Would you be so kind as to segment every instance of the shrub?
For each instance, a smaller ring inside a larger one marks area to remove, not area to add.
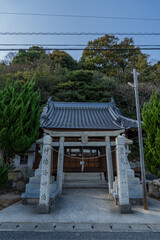
[[[1,159],[0,161],[0,189],[2,189],[5,184],[8,180],[8,166],[3,166],[1,165],[2,161]]]

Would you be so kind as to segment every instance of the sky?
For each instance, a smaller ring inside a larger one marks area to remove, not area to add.
[[[47,14],[85,15],[121,17],[146,18],[160,18],[160,0],[84,0],[29,0],[25,1],[19,0],[0,0],[0,6],[1,4],[0,12],[49,13]],[[141,21],[137,20],[103,19],[79,18],[54,17],[38,16],[4,15],[0,14],[0,32],[103,32],[107,33],[112,32],[160,32],[160,21]],[[99,37],[97,36],[4,36],[0,35],[0,44],[5,43],[49,44],[87,44],[89,40],[93,40]],[[160,36],[135,36],[133,37],[135,44],[160,44]],[[153,63],[160,60],[160,51],[154,51],[142,51],[146,53],[150,55],[149,60]],[[68,52],[73,58],[78,60],[81,56],[82,52],[78,51],[70,51]],[[0,59],[2,59],[7,52],[0,53]],[[125,37],[118,37],[121,40]]]

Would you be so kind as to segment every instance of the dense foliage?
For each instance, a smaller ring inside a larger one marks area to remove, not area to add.
[[[3,162],[1,158],[0,161],[0,190],[1,190],[8,180],[8,166],[2,166],[2,162]]]
[[[160,100],[158,97],[157,91],[156,93],[152,95],[148,104],[144,104],[143,111],[142,110],[143,123],[143,127],[147,135],[145,139],[145,143],[144,150],[146,163],[150,172],[159,176],[160,178]]]
[[[101,102],[109,101],[112,96],[115,100],[117,105],[126,116],[135,117],[135,112],[134,91],[127,84],[128,81],[133,81],[132,70],[136,65],[139,74],[139,89],[141,106],[148,100],[154,90],[158,90],[160,93],[160,61],[153,65],[150,64],[147,59],[147,55],[143,54],[140,49],[135,47],[134,44],[133,39],[127,38],[120,42],[117,37],[106,35],[105,36],[88,43],[88,48],[93,48],[93,46],[104,48],[108,47],[117,48],[135,48],[137,51],[131,51],[127,50],[123,51],[100,51],[102,52],[84,50],[82,57],[78,63],[67,53],[63,51],[54,51],[48,55],[43,50],[38,47],[32,47],[27,51],[20,50],[18,54],[13,59],[13,53],[11,56],[11,63],[8,65],[4,64],[0,64],[0,89],[3,89],[8,81],[13,84],[17,79],[19,83],[23,84],[34,76],[35,78],[35,86],[39,91],[41,95],[41,105],[45,104],[50,95],[54,101],[103,101]]]
[[[148,76],[150,67],[147,61],[148,56],[142,53],[139,48],[134,46],[134,42],[132,38],[126,38],[120,42],[118,38],[112,35],[104,35],[106,36],[88,42],[88,46],[84,50],[80,61],[85,69],[93,70],[97,70],[101,71],[105,73],[109,76],[113,77],[123,82],[129,82],[132,78],[132,74],[133,68],[136,68],[140,75],[141,80],[144,81],[149,80]],[[101,51],[97,51],[98,48]],[[105,50],[109,48],[111,50]]]
[[[7,83],[6,87],[2,90],[0,90],[0,148],[2,152],[5,165],[7,163],[12,155],[17,154],[25,153],[35,141],[37,137],[39,129],[40,115],[40,97],[38,93],[34,90],[35,84],[34,78],[33,80],[27,82],[21,86],[17,81],[13,83],[13,85]]]

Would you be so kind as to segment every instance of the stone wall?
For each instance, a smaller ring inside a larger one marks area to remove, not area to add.
[[[155,197],[160,198],[160,179],[156,179],[152,181],[149,183],[149,193],[150,195]]]

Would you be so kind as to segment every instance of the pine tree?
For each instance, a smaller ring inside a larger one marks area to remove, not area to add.
[[[144,150],[145,158],[147,166],[151,173],[152,173],[160,177],[160,101],[158,97],[158,93],[156,91],[156,93],[152,95],[148,104],[144,104],[142,112],[143,123],[143,127],[146,132],[147,136],[146,135]]]
[[[3,154],[4,164],[5,164],[9,161],[10,157],[14,156],[14,154],[22,154],[28,151],[28,150],[35,141],[37,137],[39,129],[40,121],[40,96],[38,92],[34,90],[35,84],[34,78],[32,80],[25,83],[24,85],[20,86],[18,82],[16,82],[12,85],[7,84],[4,90],[0,90],[0,148]]]

